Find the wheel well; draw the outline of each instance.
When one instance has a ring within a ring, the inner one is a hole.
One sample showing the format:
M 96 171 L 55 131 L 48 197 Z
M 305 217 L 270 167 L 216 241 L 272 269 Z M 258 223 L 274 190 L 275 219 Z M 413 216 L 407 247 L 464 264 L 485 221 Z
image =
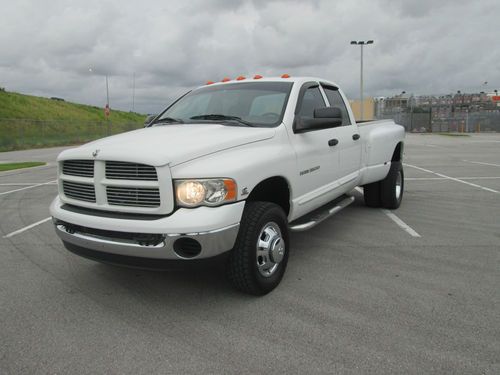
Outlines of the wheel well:
M 403 142 L 399 142 L 396 147 L 392 156 L 391 161 L 401 161 L 402 159 L 403 146 Z
M 272 177 L 263 181 L 256 185 L 248 197 L 246 201 L 265 201 L 274 203 L 282 207 L 286 215 L 288 215 L 290 210 L 290 192 L 288 184 L 285 178 L 281 177 Z

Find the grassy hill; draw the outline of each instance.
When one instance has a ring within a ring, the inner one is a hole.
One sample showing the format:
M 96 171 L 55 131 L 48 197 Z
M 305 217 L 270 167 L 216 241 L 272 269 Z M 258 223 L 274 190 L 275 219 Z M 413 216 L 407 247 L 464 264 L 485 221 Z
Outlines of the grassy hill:
M 68 102 L 60 99 L 54 99 L 39 97 L 4 91 L 0 91 L 0 151 L 71 144 L 84 142 L 99 138 L 104 136 L 138 128 L 142 126 L 145 116 L 135 113 L 112 110 L 108 122 L 105 118 L 103 108 Z

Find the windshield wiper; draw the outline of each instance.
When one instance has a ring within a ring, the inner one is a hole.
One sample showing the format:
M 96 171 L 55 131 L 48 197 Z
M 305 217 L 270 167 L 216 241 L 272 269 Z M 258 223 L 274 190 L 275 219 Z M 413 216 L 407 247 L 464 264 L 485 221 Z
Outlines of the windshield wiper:
M 152 125 L 156 124 L 169 123 L 184 123 L 184 121 L 180 119 L 169 117 L 163 117 L 165 118 L 161 118 L 155 121 Z
M 190 119 L 197 120 L 221 121 L 235 121 L 239 123 L 247 126 L 254 127 L 255 125 L 251 123 L 241 119 L 240 117 L 220 114 L 206 114 L 204 115 L 199 115 L 190 117 Z

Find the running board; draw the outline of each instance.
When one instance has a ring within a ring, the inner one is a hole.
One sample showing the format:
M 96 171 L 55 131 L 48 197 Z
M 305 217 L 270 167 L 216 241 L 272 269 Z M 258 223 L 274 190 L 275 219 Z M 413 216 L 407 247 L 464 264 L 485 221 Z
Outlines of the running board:
M 290 230 L 296 232 L 304 231 L 310 229 L 330 217 L 337 213 L 354 202 L 355 198 L 352 196 L 347 196 L 342 199 L 334 201 L 334 203 L 331 202 L 310 213 L 299 219 L 292 222 L 290 226 Z

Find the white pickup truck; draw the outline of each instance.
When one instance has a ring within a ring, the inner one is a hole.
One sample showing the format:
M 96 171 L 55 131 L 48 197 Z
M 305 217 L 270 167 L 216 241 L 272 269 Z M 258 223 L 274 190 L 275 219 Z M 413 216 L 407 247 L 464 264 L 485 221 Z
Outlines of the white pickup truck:
M 290 249 L 289 232 L 309 229 L 355 200 L 348 193 L 358 186 L 363 186 L 365 203 L 373 207 L 397 208 L 402 200 L 404 179 L 402 163 L 404 128 L 389 121 L 373 121 L 358 125 L 344 95 L 335 83 L 312 77 L 290 77 L 285 75 L 277 78 L 241 78 L 215 83 L 210 82 L 185 94 L 152 120 L 145 128 L 105 138 L 62 152 L 58 158 L 58 195 L 50 206 L 57 233 L 68 250 L 85 257 L 105 262 L 135 266 L 148 266 L 153 261 L 174 260 L 188 262 L 225 254 L 229 278 L 240 291 L 257 295 L 266 294 L 279 284 L 285 271 Z

